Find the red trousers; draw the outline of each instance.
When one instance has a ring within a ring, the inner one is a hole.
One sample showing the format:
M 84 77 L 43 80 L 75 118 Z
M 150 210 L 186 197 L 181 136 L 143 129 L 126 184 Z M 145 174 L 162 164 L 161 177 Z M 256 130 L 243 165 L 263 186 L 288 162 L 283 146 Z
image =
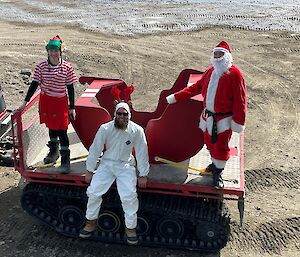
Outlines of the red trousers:
M 230 129 L 218 134 L 218 138 L 216 143 L 214 144 L 211 143 L 211 137 L 207 131 L 207 129 L 204 133 L 204 142 L 206 145 L 210 153 L 211 157 L 215 158 L 214 159 L 227 161 L 230 157 L 230 153 L 229 142 L 232 134 L 232 130 Z

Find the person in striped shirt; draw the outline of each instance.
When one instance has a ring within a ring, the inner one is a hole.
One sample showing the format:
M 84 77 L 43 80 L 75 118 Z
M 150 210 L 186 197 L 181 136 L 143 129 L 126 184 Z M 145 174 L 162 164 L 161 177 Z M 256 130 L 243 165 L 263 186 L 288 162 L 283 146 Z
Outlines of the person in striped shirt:
M 44 163 L 47 164 L 54 163 L 59 157 L 59 151 L 61 155 L 61 173 L 70 173 L 70 159 L 69 140 L 67 134 L 67 129 L 71 119 L 75 119 L 76 114 L 74 107 L 74 85 L 77 81 L 77 77 L 71 64 L 68 62 L 62 59 L 63 41 L 58 34 L 47 42 L 46 48 L 48 56 L 48 59 L 38 63 L 35 68 L 32 81 L 23 103 L 19 109 L 23 110 L 39 86 L 41 90 L 39 104 L 39 108 L 40 124 L 44 123 L 49 129 L 49 134 L 50 140 L 47 145 L 49 148 L 49 152 L 44 159 Z M 59 149 L 59 142 L 60 144 L 60 152 Z

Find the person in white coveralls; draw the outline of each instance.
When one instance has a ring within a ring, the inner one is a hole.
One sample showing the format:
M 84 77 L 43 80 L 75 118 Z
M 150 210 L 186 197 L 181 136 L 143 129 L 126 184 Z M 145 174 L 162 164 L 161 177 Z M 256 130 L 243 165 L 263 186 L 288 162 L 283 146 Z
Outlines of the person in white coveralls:
M 80 232 L 80 238 L 87 238 L 91 236 L 92 232 L 96 230 L 97 222 L 102 201 L 102 195 L 106 193 L 114 181 L 116 180 L 117 189 L 121 200 L 125 218 L 125 231 L 128 244 L 137 244 L 138 242 L 136 231 L 137 221 L 138 201 L 136 189 L 137 181 L 139 187 L 146 187 L 147 179 L 147 175 L 149 171 L 149 161 L 146 137 L 142 127 L 130 120 L 131 114 L 128 104 L 124 102 L 121 102 L 116 105 L 114 119 L 107 123 L 101 125 L 90 148 L 86 164 L 86 168 L 85 181 L 91 184 L 87 189 L 88 200 L 86 214 L 86 225 Z M 95 171 L 98 159 L 105 148 L 99 167 Z M 135 168 L 135 160 L 132 153 L 134 147 L 137 164 Z

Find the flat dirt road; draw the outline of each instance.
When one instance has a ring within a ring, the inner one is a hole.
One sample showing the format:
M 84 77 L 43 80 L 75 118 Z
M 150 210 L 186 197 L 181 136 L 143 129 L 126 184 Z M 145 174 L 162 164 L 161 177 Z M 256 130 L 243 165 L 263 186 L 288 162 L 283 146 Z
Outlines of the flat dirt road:
M 203 70 L 208 67 L 212 48 L 221 40 L 225 40 L 232 46 L 234 62 L 243 72 L 246 80 L 249 100 L 245 139 L 246 198 L 244 226 L 240 228 L 236 203 L 228 202 L 232 215 L 231 238 L 227 245 L 220 253 L 204 254 L 194 252 L 113 245 L 70 239 L 59 235 L 33 219 L 22 210 L 19 203 L 21 191 L 17 186 L 20 176 L 11 168 L 0 168 L 0 255 L 4 257 L 21 256 L 45 257 L 60 256 L 66 257 L 85 256 L 127 256 L 134 257 L 159 256 L 163 257 L 204 256 L 221 256 L 225 257 L 242 256 L 298 256 L 300 251 L 300 166 L 299 135 L 300 115 L 300 56 L 300 35 L 287 32 L 253 31 L 218 27 L 192 32 L 182 32 L 134 36 L 115 36 L 85 31 L 77 28 L 57 26 L 43 26 L 0 22 L 0 83 L 9 109 L 13 109 L 20 105 L 25 96 L 30 79 L 20 73 L 22 69 L 33 69 L 36 62 L 46 57 L 44 41 L 58 33 L 65 39 L 67 48 L 64 55 L 74 66 L 78 75 L 89 75 L 112 78 L 120 78 L 137 86 L 133 96 L 133 104 L 136 110 L 154 110 L 160 91 L 172 86 L 181 70 L 185 68 L 192 68 Z M 76 85 L 77 95 L 85 89 L 83 85 Z

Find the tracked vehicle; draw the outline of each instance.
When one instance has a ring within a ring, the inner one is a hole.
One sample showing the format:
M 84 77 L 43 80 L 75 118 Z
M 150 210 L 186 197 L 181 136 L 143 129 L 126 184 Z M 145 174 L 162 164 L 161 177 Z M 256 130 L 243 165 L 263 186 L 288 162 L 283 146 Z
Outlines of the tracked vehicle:
M 203 146 L 203 134 L 198 127 L 199 117 L 203 107 L 203 100 L 200 94 L 185 102 L 168 105 L 165 99 L 166 96 L 194 83 L 201 78 L 202 72 L 189 69 L 182 71 L 172 88 L 161 92 L 156 110 L 152 112 L 136 111 L 132 106 L 132 120 L 144 128 L 148 142 L 150 166 L 147 187 L 138 190 L 140 204 L 137 230 L 140 245 L 203 251 L 216 251 L 224 247 L 228 241 L 230 230 L 230 220 L 229 213 L 224 201 L 225 199 L 237 201 L 241 222 L 243 218 L 244 200 L 243 145 L 243 135 L 234 134 L 230 143 L 231 157 L 223 174 L 225 185 L 224 189 L 215 189 L 212 185 L 212 177 L 204 169 L 211 162 L 208 152 Z M 14 113 L 13 118 L 14 160 L 15 168 L 27 182 L 21 198 L 21 206 L 32 216 L 63 235 L 76 238 L 85 221 L 85 210 L 87 201 L 86 190 L 88 185 L 84 182 L 85 164 L 84 158 L 98 128 L 103 123 L 112 119 L 114 111 L 114 98 L 111 92 L 113 87 L 119 90 L 121 99 L 130 100 L 130 95 L 126 93 L 128 87 L 123 80 L 92 77 L 81 77 L 80 82 L 88 86 L 75 103 L 77 116 L 69 130 L 71 157 L 71 172 L 67 174 L 60 174 L 59 165 L 43 165 L 42 161 L 47 152 L 48 132 L 44 125 L 40 125 L 36 109 L 40 92 L 36 93 L 23 111 Z M 112 243 L 127 243 L 124 236 L 123 211 L 114 185 L 104 197 L 98 220 L 98 228 L 89 239 Z

